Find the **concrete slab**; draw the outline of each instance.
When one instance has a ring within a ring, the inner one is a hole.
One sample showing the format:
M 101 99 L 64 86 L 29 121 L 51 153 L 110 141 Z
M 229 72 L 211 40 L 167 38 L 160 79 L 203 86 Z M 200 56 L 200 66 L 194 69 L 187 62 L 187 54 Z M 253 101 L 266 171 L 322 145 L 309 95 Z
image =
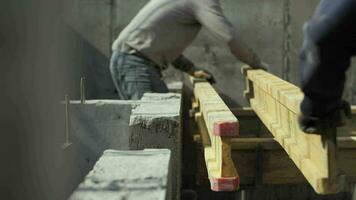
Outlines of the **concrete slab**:
M 160 200 L 171 199 L 170 188 L 168 180 L 169 178 L 170 150 L 166 149 L 153 149 L 149 150 L 147 149 L 142 151 L 126 151 L 106 150 L 96 164 L 91 172 L 86 177 L 69 199 L 72 200 L 127 200 L 137 200 L 141 199 L 150 200 Z

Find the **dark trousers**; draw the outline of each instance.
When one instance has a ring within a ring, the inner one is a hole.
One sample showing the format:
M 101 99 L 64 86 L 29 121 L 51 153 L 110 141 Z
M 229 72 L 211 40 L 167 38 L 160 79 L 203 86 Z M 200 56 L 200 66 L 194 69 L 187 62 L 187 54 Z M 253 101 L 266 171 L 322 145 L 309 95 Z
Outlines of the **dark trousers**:
M 110 69 L 113 81 L 116 88 L 118 92 L 120 99 L 131 100 L 140 100 L 144 93 L 167 93 L 168 89 L 165 83 L 161 79 L 161 73 L 159 68 L 155 64 L 148 60 L 135 55 L 124 53 L 117 52 L 113 52 L 111 59 Z
M 302 89 L 305 95 L 305 97 L 301 105 L 301 109 L 304 115 L 314 117 L 322 117 L 332 113 L 338 106 L 341 100 L 345 82 L 345 73 L 350 65 L 351 58 L 356 52 L 356 0 L 322 0 L 310 21 L 304 25 L 304 41 L 300 59 L 301 79 Z

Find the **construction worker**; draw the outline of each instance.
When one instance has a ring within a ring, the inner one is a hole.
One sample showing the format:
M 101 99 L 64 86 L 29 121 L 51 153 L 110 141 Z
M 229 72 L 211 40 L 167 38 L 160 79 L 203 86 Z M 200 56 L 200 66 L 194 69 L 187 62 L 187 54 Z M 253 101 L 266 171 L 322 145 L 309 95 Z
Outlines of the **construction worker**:
M 342 100 L 342 94 L 344 89 L 345 79 L 345 73 L 350 65 L 351 57 L 356 54 L 356 0 L 322 0 L 311 19 L 304 26 L 304 42 L 301 54 L 301 60 L 300 64 L 301 72 L 301 85 L 305 96 L 301 104 L 301 110 L 302 114 L 299 121 L 301 128 L 308 133 L 320 133 L 321 126 L 336 127 L 342 125 L 341 120 L 344 112 L 347 116 L 351 115 L 350 105 L 346 101 Z
M 231 51 L 237 58 L 255 68 L 265 68 L 265 66 L 254 52 L 243 43 L 232 25 L 223 14 L 219 0 L 151 0 L 145 5 L 121 33 L 112 46 L 113 51 L 110 68 L 113 80 L 117 90 L 122 99 L 140 99 L 145 92 L 150 92 L 163 93 L 168 92 L 167 86 L 161 79 L 161 71 L 166 69 L 170 63 L 176 68 L 185 72 L 195 77 L 207 79 L 209 81 L 214 82 L 214 78 L 211 73 L 196 66 L 181 54 L 194 39 L 203 25 L 205 27 L 219 39 L 225 43 L 230 47 Z

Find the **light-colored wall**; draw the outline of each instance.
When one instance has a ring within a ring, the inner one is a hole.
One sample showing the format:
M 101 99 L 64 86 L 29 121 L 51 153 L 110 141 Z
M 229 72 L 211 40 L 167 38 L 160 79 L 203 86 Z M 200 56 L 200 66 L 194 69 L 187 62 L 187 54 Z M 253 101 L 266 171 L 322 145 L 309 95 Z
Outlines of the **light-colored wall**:
M 69 54 L 72 58 L 67 64 L 74 73 L 70 79 L 68 87 L 74 96 L 78 95 L 78 89 L 73 87 L 79 82 L 80 76 L 87 76 L 88 98 L 117 98 L 108 69 L 111 51 L 111 45 L 121 31 L 149 0 L 106 0 L 102 1 L 96 0 L 74 0 L 67 3 L 65 7 L 65 21 L 68 25 L 68 34 L 70 50 Z M 270 72 L 279 76 L 299 86 L 299 52 L 303 38 L 302 31 L 303 24 L 311 15 L 319 0 L 267 0 L 263 1 L 255 0 L 222 0 L 221 3 L 225 14 L 240 33 L 242 38 L 259 54 L 262 59 L 270 65 Z M 191 46 L 183 53 L 198 65 L 211 71 L 216 77 L 218 81 L 215 86 L 230 106 L 244 106 L 248 103 L 243 99 L 244 81 L 240 71 L 242 64 L 231 54 L 226 45 L 222 44 L 207 31 L 203 29 Z M 164 78 L 166 82 L 172 82 L 183 77 L 181 72 L 170 68 L 164 72 Z M 355 78 L 350 76 L 347 84 L 350 91 Z M 351 100 L 354 92 L 347 92 L 347 98 Z
M 255 0 L 221 0 L 223 11 L 240 33 L 242 38 L 257 52 L 264 61 L 270 64 L 271 72 L 294 83 L 299 84 L 298 61 L 299 50 L 302 40 L 301 26 L 311 14 L 319 0 L 267 0 L 263 1 Z M 78 63 L 78 58 L 72 60 L 78 64 L 74 67 L 82 68 L 82 74 L 89 77 L 89 95 L 96 98 L 116 98 L 107 66 L 109 62 L 111 44 L 122 30 L 142 7 L 146 4 L 147 0 L 106 0 L 102 1 L 92 0 L 74 0 L 67 4 L 66 22 L 68 22 L 70 29 L 76 37 L 77 43 L 71 43 L 77 51 L 73 53 L 78 56 L 78 45 L 81 63 Z M 183 53 L 198 65 L 211 71 L 216 77 L 218 81 L 215 86 L 230 106 L 247 105 L 241 94 L 244 89 L 244 81 L 240 72 L 241 63 L 231 54 L 226 45 L 222 44 L 204 28 L 191 46 Z M 182 74 L 174 69 L 170 69 L 164 72 L 164 79 L 169 82 L 182 78 Z

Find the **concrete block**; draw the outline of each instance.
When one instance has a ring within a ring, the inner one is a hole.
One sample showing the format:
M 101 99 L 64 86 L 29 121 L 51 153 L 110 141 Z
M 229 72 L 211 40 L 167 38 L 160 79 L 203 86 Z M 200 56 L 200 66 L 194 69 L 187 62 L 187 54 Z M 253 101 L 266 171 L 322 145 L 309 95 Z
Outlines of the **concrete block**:
M 105 149 L 129 150 L 140 150 L 148 148 L 164 148 L 172 150 L 172 173 L 174 174 L 173 185 L 173 195 L 178 198 L 179 196 L 180 183 L 181 147 L 181 95 L 174 93 L 159 94 L 153 93 L 146 93 L 141 100 L 135 101 L 109 100 L 88 100 L 85 104 L 81 104 L 80 101 L 71 101 L 70 109 L 71 113 L 71 126 L 70 141 L 78 153 L 78 157 L 80 160 L 80 168 L 87 172 L 94 164 L 94 163 L 100 156 Z
M 87 100 L 85 104 L 81 104 L 80 101 L 71 101 L 70 110 L 71 125 L 70 134 L 70 141 L 74 145 L 70 148 L 74 148 L 77 153 L 79 161 L 79 168 L 86 172 L 94 165 L 94 163 L 100 156 L 105 149 L 128 150 L 140 150 L 148 148 L 166 148 L 172 150 L 172 169 L 174 176 L 173 184 L 174 196 L 179 197 L 180 179 L 180 151 L 181 141 L 180 137 L 181 129 L 181 115 L 180 111 L 181 107 L 181 95 L 176 93 L 156 94 L 146 93 L 141 100 L 135 101 L 111 100 Z
M 179 93 L 181 93 L 183 89 L 183 82 L 179 81 L 174 81 L 176 82 L 171 82 L 167 83 L 167 86 L 170 92 Z
M 81 178 L 87 174 L 94 165 L 95 163 L 106 149 L 129 150 L 129 126 L 128 126 L 133 102 L 129 101 L 109 100 L 88 100 L 85 104 L 81 104 L 80 101 L 72 101 L 69 107 L 70 113 L 70 123 L 69 142 L 73 144 L 66 149 L 69 154 L 70 154 L 73 161 L 73 168 L 77 169 L 80 172 L 76 172 L 80 178 L 77 179 L 76 184 L 79 184 Z
M 170 189 L 170 173 L 169 169 L 171 153 L 169 149 L 153 149 L 149 150 L 148 149 L 141 151 L 126 151 L 106 150 L 90 172 L 69 199 L 74 200 L 139 200 L 143 199 L 148 200 L 160 200 L 171 199 Z
M 94 151 L 99 153 L 100 156 L 104 150 L 110 148 L 120 150 L 129 150 L 129 128 L 128 126 L 132 108 L 134 102 L 128 101 L 115 101 L 91 100 L 93 101 L 88 101 L 84 104 L 80 104 L 79 102 L 71 102 L 70 111 L 71 109 L 71 132 L 73 135 L 74 143 L 84 143 Z
M 173 196 L 179 199 L 180 182 L 181 150 L 181 95 L 174 93 L 159 94 L 151 93 L 153 94 L 148 93 L 143 96 L 141 103 L 134 107 L 130 119 L 130 149 L 138 150 L 146 148 L 169 148 L 172 152 L 172 173 L 174 178 L 173 181 Z
M 130 118 L 130 149 L 156 148 L 172 148 L 176 153 L 177 145 L 180 141 L 180 128 L 181 98 L 180 94 L 169 93 L 167 94 L 147 94 L 142 98 L 142 102 L 133 108 Z

